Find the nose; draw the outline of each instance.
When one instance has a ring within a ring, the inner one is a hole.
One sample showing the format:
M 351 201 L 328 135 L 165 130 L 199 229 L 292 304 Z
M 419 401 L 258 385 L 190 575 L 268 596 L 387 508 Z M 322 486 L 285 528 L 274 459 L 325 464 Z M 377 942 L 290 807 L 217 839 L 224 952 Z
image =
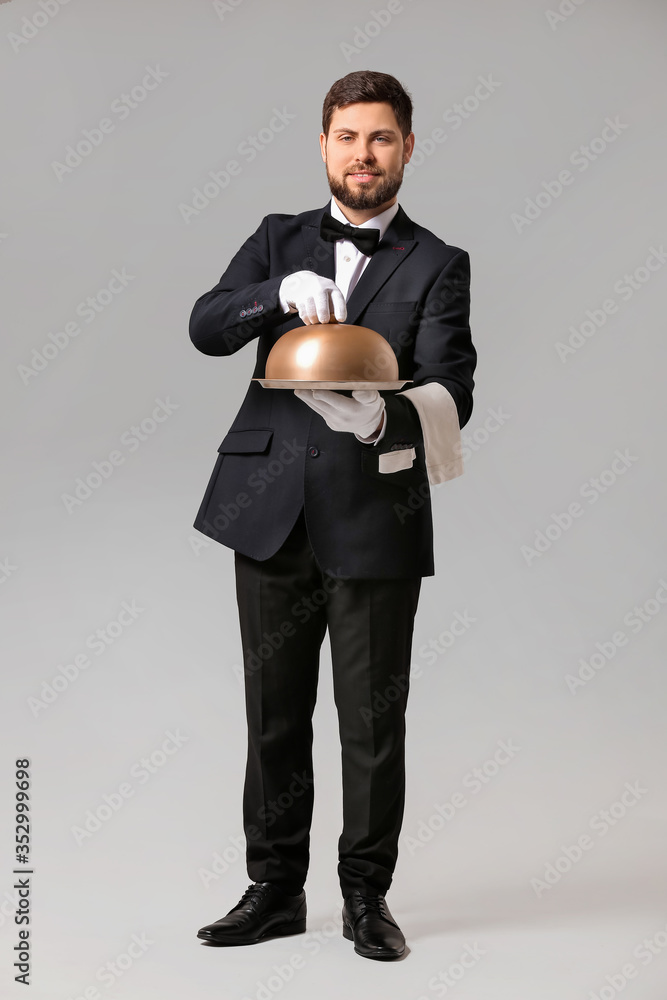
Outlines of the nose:
M 354 152 L 358 162 L 369 166 L 374 160 L 374 156 L 369 141 L 361 139 L 358 139 Z

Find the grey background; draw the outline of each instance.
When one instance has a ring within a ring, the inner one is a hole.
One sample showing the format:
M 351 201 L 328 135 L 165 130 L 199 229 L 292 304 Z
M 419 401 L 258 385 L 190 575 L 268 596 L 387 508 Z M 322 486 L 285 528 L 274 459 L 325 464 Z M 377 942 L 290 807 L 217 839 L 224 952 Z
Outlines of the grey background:
M 656 0 L 588 0 L 550 26 L 548 2 L 408 2 L 356 53 L 345 48 L 386 4 L 311 5 L 243 0 L 218 11 L 212 2 L 69 0 L 24 44 L 10 41 L 42 7 L 16 0 L 0 6 L 3 166 L 0 250 L 3 276 L 3 583 L 3 720 L 0 952 L 3 995 L 23 995 L 13 980 L 13 761 L 28 755 L 33 773 L 32 997 L 180 998 L 283 996 L 420 997 L 575 999 L 614 989 L 643 1000 L 663 1000 L 667 981 L 665 866 L 665 644 L 664 417 L 664 263 L 625 302 L 613 287 L 666 241 L 665 7 Z M 234 253 L 268 212 L 297 212 L 324 205 L 330 197 L 318 144 L 322 100 L 333 80 L 362 67 L 394 73 L 415 101 L 414 132 L 422 144 L 440 126 L 448 136 L 407 175 L 398 198 L 410 217 L 471 254 L 473 339 L 479 354 L 474 412 L 463 436 L 472 445 L 463 477 L 433 489 L 437 577 L 425 580 L 416 625 L 408 726 L 408 792 L 399 863 L 388 901 L 412 948 L 406 961 L 388 965 L 361 960 L 340 934 L 336 852 L 341 802 L 338 739 L 325 644 L 315 725 L 316 799 L 309 880 L 309 935 L 232 951 L 200 947 L 195 930 L 227 912 L 249 882 L 234 839 L 240 837 L 245 727 L 231 552 L 191 528 L 221 440 L 242 400 L 253 365 L 254 345 L 228 359 L 204 357 L 188 341 L 187 323 L 194 300 L 216 283 Z M 134 276 L 125 289 L 27 384 L 20 371 L 76 314 L 77 304 L 107 285 L 114 267 Z M 37 715 L 30 705 L 86 645 L 86 637 L 115 620 L 125 600 L 144 611 Z M 188 225 L 178 208 L 232 157 L 243 163 L 241 173 Z M 107 115 L 116 126 L 80 165 L 58 181 L 51 164 Z M 511 218 L 567 167 L 574 181 L 520 233 Z M 115 449 L 124 461 L 71 513 L 61 498 Z M 169 74 L 123 122 L 108 110 L 121 94 L 140 84 L 149 65 Z M 618 310 L 563 363 L 556 348 L 610 297 Z M 133 794 L 80 845 L 72 830 L 128 780 Z M 296 116 L 250 163 L 238 155 L 239 144 L 268 125 L 276 107 Z M 629 641 L 573 692 L 565 681 L 621 628 Z M 584 172 L 570 162 L 571 154 L 600 135 L 608 116 L 626 126 Z M 501 85 L 456 128 L 442 116 L 489 75 Z M 583 513 L 532 561 L 522 551 L 575 501 Z M 593 844 L 548 890 L 531 885 L 585 833 Z M 130 769 L 160 748 L 168 730 L 188 738 L 144 783 Z M 465 776 L 491 759 L 501 740 L 521 748 L 474 794 Z M 158 399 L 172 401 L 173 412 L 132 451 L 122 435 L 151 416 Z M 125 952 L 133 934 L 152 942 L 114 981 L 96 979 L 98 970 Z M 637 781 L 641 790 L 603 835 L 590 821 Z M 633 457 L 592 504 L 580 490 L 610 467 L 617 450 Z M 476 619 L 447 649 L 424 655 L 459 613 Z M 443 978 L 468 946 L 482 955 L 451 988 Z M 459 790 L 466 803 L 446 822 L 435 811 Z M 648 601 L 645 623 L 634 633 L 623 618 Z M 229 865 L 205 886 L 202 875 L 224 851 Z M 634 950 L 647 938 L 657 941 L 650 962 Z M 287 983 L 275 978 L 293 955 L 298 966 Z M 631 962 L 633 979 L 615 978 Z

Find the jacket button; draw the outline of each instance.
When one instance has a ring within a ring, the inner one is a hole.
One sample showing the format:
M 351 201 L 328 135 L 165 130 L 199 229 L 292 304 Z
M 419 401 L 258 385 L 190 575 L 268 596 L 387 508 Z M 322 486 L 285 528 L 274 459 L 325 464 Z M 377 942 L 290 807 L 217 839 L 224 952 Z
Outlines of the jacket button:
M 313 447 L 309 448 L 308 454 L 312 457 L 317 457 L 320 453 L 318 448 L 316 447 Z
M 246 316 L 246 310 L 241 310 L 239 314 L 241 318 L 242 318 Z

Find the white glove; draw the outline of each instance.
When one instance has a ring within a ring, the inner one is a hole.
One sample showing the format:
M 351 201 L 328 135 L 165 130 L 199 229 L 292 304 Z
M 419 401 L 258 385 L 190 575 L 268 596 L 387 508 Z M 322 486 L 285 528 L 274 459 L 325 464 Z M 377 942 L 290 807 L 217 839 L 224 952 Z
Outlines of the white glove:
M 321 415 L 329 427 L 334 430 L 351 432 L 361 438 L 371 437 L 382 420 L 386 403 L 377 390 L 354 390 L 351 398 L 341 395 L 334 390 L 295 389 L 293 393 Z
M 329 323 L 332 315 L 340 322 L 344 322 L 347 314 L 345 297 L 334 281 L 308 270 L 302 270 L 286 276 L 281 283 L 279 289 L 279 296 L 283 309 L 287 306 L 298 312 L 304 324 Z

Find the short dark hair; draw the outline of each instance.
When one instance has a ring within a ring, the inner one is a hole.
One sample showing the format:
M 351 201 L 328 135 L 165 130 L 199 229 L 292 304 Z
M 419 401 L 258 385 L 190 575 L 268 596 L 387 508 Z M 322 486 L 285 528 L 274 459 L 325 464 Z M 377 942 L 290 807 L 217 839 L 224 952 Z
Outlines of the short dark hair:
M 323 102 L 322 117 L 322 131 L 327 138 L 333 112 L 340 108 L 353 103 L 366 102 L 388 102 L 392 107 L 404 140 L 412 130 L 412 114 L 413 108 L 411 96 L 395 76 L 375 71 L 366 70 L 352 72 L 336 81 L 329 90 Z

